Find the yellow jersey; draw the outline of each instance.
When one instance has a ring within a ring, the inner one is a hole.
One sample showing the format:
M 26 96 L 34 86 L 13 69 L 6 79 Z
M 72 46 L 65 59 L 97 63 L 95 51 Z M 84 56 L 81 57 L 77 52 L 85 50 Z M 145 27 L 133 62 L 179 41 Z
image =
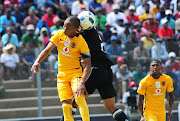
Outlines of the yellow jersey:
M 168 91 L 166 92 L 172 92 L 174 90 L 173 86 L 173 82 L 170 76 L 163 74 L 157 79 L 154 79 L 151 75 L 147 75 L 146 77 L 142 79 L 139 85 L 139 87 L 137 91 L 139 94 L 144 95 L 144 111 L 165 111 L 165 100 L 164 102 L 166 90 Z
M 90 55 L 90 51 L 86 42 L 82 36 L 83 35 L 74 36 L 76 37 L 71 38 L 64 34 L 64 30 L 59 30 L 55 35 L 50 38 L 50 40 L 53 44 L 57 45 L 58 55 L 58 72 L 65 72 L 69 73 L 73 71 L 71 70 L 77 70 L 75 69 L 82 70 L 81 63 L 81 59 L 83 52 L 85 55 L 85 53 Z

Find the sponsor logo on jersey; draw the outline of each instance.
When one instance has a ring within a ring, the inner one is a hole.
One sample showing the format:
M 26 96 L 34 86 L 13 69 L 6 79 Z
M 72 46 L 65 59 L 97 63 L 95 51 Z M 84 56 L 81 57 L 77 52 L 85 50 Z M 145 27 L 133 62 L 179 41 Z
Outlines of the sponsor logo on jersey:
M 64 53 L 68 53 L 69 52 L 69 48 L 65 47 L 64 46 L 63 51 Z
M 71 45 L 72 48 L 76 48 L 76 43 L 74 42 L 72 42 Z
M 162 83 L 162 86 L 165 86 L 166 84 L 166 82 L 164 80 Z
M 67 39 L 66 40 L 64 44 L 64 46 L 69 47 L 70 41 L 71 40 Z

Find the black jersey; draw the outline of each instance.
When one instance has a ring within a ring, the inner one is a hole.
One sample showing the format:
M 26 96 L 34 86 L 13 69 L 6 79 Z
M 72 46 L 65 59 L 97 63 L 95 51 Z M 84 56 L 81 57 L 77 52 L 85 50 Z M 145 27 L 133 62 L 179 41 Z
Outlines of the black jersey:
M 81 31 L 80 33 L 84 38 L 87 43 L 90 50 L 91 58 L 91 62 L 92 66 L 98 67 L 102 67 L 109 66 L 113 65 L 112 61 L 108 59 L 107 55 L 104 51 L 104 47 L 102 46 L 102 42 L 100 37 L 96 29 L 95 28 L 91 28 L 93 29 Z

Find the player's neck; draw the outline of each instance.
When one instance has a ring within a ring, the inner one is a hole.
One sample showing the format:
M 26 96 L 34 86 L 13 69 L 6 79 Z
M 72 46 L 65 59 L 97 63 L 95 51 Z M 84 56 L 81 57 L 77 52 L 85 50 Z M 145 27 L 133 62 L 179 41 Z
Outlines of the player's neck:
M 162 74 L 160 73 L 158 74 L 153 74 L 151 75 L 154 79 L 158 79 Z

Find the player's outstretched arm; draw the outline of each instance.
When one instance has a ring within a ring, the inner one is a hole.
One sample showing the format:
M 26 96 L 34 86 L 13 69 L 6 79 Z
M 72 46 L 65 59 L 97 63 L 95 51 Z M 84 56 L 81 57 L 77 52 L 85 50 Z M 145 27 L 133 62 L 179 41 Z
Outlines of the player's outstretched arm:
M 167 93 L 169 94 L 169 108 L 168 115 L 169 121 L 172 119 L 172 106 L 174 102 L 174 93 L 172 92 Z
M 139 93 L 138 100 L 138 108 L 141 116 L 141 120 L 139 121 L 145 121 L 145 118 L 143 114 L 143 104 L 144 96 L 140 94 Z
M 91 69 L 91 59 L 89 58 L 84 58 L 84 65 L 85 63 L 84 67 L 83 74 L 78 87 L 76 92 L 78 97 L 79 96 L 81 95 L 81 93 L 84 95 L 88 94 L 85 87 L 85 83 L 87 79 L 89 76 Z
M 52 42 L 49 42 L 49 43 L 45 49 L 41 52 L 35 61 L 31 69 L 31 71 L 35 72 L 33 73 L 38 73 L 39 71 L 39 69 L 40 65 L 39 65 L 41 61 L 43 61 L 49 54 L 53 49 L 55 46 Z

